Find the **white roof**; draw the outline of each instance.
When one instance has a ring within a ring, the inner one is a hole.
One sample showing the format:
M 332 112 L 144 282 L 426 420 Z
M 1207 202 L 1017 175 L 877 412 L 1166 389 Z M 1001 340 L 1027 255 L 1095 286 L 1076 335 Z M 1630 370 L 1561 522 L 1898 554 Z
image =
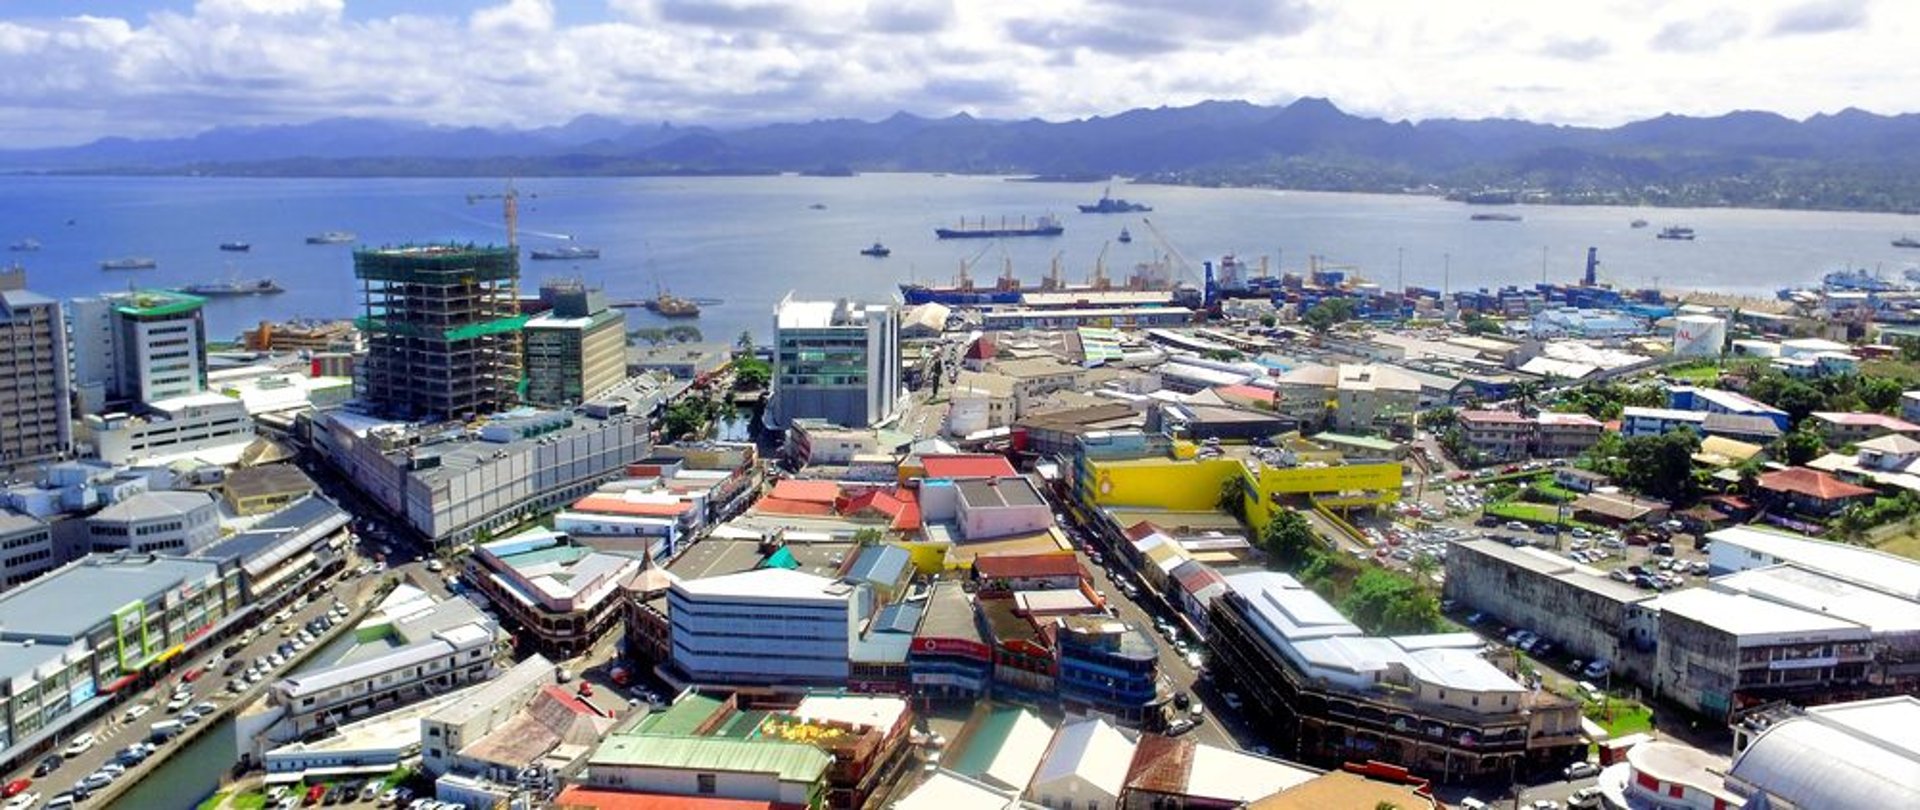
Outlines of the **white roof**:
M 1920 563 L 1876 550 L 1804 537 L 1783 532 L 1746 526 L 1737 526 L 1709 533 L 1706 537 L 1715 544 L 1724 543 L 1744 548 L 1782 562 L 1791 562 L 1836 576 L 1841 579 L 1879 589 L 1907 599 L 1920 600 Z M 1714 555 L 1717 563 L 1722 555 Z
M 1650 604 L 1664 615 L 1683 616 L 1756 644 L 1767 643 L 1772 637 L 1784 635 L 1826 634 L 1834 638 L 1864 638 L 1870 634 L 1865 628 L 1852 622 L 1739 593 L 1732 593 L 1706 588 L 1689 588 L 1654 599 Z
M 1001 810 L 1027 806 L 1005 790 L 998 789 L 943 768 L 936 771 L 924 779 L 912 791 L 892 805 L 892 810 Z
M 1433 648 L 1409 652 L 1405 656 L 1412 674 L 1421 681 L 1442 688 L 1476 692 L 1522 692 L 1524 687 L 1473 651 L 1454 648 Z
M 1793 564 L 1782 564 L 1733 574 L 1715 579 L 1712 587 L 1747 594 L 1779 603 L 1840 618 L 1871 628 L 1876 634 L 1920 632 L 1920 603 L 1854 584 L 1833 576 Z
M 1579 380 L 1595 372 L 1598 368 L 1593 365 L 1551 358 L 1543 356 L 1537 356 L 1528 360 L 1517 369 L 1522 372 L 1540 376 L 1548 376 L 1571 380 Z
M 1053 730 L 1046 722 L 1032 712 L 1022 709 L 1018 713 L 1012 727 L 990 763 L 979 776 L 989 784 L 998 784 L 1016 791 L 1024 790 L 1033 776 L 1053 737 Z
M 1248 600 L 1261 620 L 1261 629 L 1276 645 L 1316 638 L 1361 635 L 1360 630 L 1343 616 L 1330 604 L 1289 575 L 1275 572 L 1257 571 L 1224 577 L 1228 587 Z
M 1033 780 L 1033 794 L 1046 795 L 1045 785 L 1064 779 L 1075 778 L 1101 791 L 1102 796 L 1081 798 L 1117 799 L 1123 789 L 1135 751 L 1135 742 L 1103 719 L 1097 718 L 1084 718 L 1067 723 L 1059 728 Z
M 884 733 L 889 732 L 908 709 L 907 701 L 898 697 L 853 695 L 841 696 L 820 694 L 806 696 L 793 711 L 793 715 L 806 720 L 843 722 L 851 725 L 873 727 Z
M 1731 775 L 1797 807 L 1920 807 L 1920 699 L 1905 696 L 1811 708 L 1803 715 L 1783 720 L 1761 733 L 1733 764 Z
M 779 601 L 845 602 L 852 590 L 835 580 L 795 570 L 773 567 L 711 577 L 675 582 L 672 589 L 693 597 L 752 599 Z
M 1194 747 L 1186 788 L 1187 795 L 1227 801 L 1251 802 L 1311 780 L 1320 775 L 1318 771 L 1274 759 L 1202 744 Z

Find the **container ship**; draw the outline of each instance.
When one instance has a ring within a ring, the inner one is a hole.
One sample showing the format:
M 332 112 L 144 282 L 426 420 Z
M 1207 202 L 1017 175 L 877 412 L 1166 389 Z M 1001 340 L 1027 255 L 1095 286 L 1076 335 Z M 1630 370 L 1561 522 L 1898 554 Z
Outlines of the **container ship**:
M 963 219 L 956 228 L 935 228 L 936 236 L 941 239 L 1014 237 L 1021 236 L 1058 236 L 1064 233 L 1064 228 L 1056 217 L 1050 214 L 1041 216 L 1030 225 L 1024 216 L 1012 223 L 1003 217 L 998 226 L 989 226 L 984 216 L 971 223 Z

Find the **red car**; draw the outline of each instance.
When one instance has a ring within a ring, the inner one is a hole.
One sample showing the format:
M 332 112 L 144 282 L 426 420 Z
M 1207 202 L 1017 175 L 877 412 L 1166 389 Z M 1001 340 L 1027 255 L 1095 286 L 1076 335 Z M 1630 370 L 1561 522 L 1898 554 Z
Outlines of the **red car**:
M 306 794 L 304 804 L 308 806 L 315 806 L 320 804 L 324 798 L 328 788 L 322 784 L 317 784 L 312 786 Z
M 31 779 L 20 778 L 10 782 L 5 785 L 4 790 L 0 790 L 0 798 L 10 798 L 22 793 L 28 789 L 32 784 Z
M 589 682 L 581 681 L 578 687 L 578 694 L 585 697 L 593 697 L 593 687 Z
M 204 668 L 194 667 L 186 670 L 182 673 L 181 680 L 188 683 L 192 683 L 202 676 L 205 672 Z

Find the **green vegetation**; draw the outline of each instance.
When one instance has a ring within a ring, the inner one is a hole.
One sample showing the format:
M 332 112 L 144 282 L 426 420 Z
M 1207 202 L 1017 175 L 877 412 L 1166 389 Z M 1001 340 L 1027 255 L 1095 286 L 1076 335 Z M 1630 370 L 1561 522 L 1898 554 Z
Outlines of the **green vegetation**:
M 1302 317 L 1303 322 L 1317 332 L 1326 332 L 1334 326 L 1353 319 L 1354 315 L 1354 301 L 1344 298 L 1332 298 L 1320 302 L 1308 309 Z
M 1666 391 L 1661 387 L 1649 385 L 1630 385 L 1611 381 L 1588 384 L 1563 392 L 1549 409 L 1557 411 L 1583 413 L 1603 421 L 1619 418 L 1625 406 L 1658 407 L 1666 403 Z
M 1599 441 L 1582 456 L 1583 466 L 1612 478 L 1624 487 L 1653 497 L 1679 501 L 1689 500 L 1699 489 L 1693 474 L 1692 455 L 1699 450 L 1700 438 L 1690 429 L 1683 428 L 1660 435 L 1626 438 L 1611 432 L 1603 433 Z
M 1432 594 L 1411 577 L 1400 575 L 1383 568 L 1370 568 L 1360 574 L 1339 604 L 1341 612 L 1357 625 L 1371 633 L 1384 634 L 1404 634 L 1429 632 L 1440 626 L 1441 616 L 1437 601 Z
M 1290 510 L 1279 511 L 1262 535 L 1262 544 L 1269 554 L 1269 566 L 1287 571 L 1342 611 L 1355 625 L 1370 634 L 1432 633 L 1445 626 L 1435 594 L 1416 576 L 1360 563 L 1328 547 L 1300 513 Z
M 1551 524 L 1559 522 L 1559 509 L 1555 506 L 1514 502 L 1490 503 L 1484 510 L 1487 514 L 1510 520 L 1518 520 L 1526 522 Z
M 733 405 L 723 399 L 712 399 L 695 396 L 687 396 L 670 404 L 662 423 L 663 438 L 670 439 L 685 437 L 698 439 L 707 435 L 710 425 L 726 418 L 732 411 Z
M 1881 497 L 1865 503 L 1856 503 L 1847 507 L 1830 521 L 1829 526 L 1833 539 L 1851 542 L 1860 542 L 1866 540 L 1872 528 L 1893 525 L 1903 525 L 1909 532 L 1915 527 L 1916 519 L 1920 517 L 1920 498 L 1913 493 L 1904 491 L 1893 497 Z
M 733 362 L 734 388 L 743 391 L 764 390 L 771 380 L 772 368 L 768 362 L 746 354 Z
M 1653 727 L 1652 710 L 1644 705 L 1632 700 L 1610 696 L 1605 696 L 1602 701 L 1589 701 L 1583 707 L 1583 714 L 1609 732 L 1612 737 L 1617 738 L 1621 736 L 1650 731 Z
M 1717 362 L 1709 361 L 1701 361 L 1682 365 L 1668 367 L 1662 371 L 1667 376 L 1678 379 L 1689 385 L 1708 387 L 1716 386 L 1720 380 L 1721 368 Z
M 1500 322 L 1494 319 L 1478 313 L 1472 313 L 1463 322 L 1464 329 L 1469 335 L 1488 336 L 1499 335 L 1504 331 Z

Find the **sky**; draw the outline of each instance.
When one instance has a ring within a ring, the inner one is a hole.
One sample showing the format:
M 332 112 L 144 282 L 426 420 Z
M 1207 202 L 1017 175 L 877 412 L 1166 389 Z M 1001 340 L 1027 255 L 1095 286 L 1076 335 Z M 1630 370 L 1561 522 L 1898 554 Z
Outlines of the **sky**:
M 1279 105 L 1304 96 L 1325 97 L 1351 113 L 1398 119 L 1506 117 L 1553 123 L 1608 126 L 1667 113 L 1711 115 L 1737 109 L 1771 110 L 1796 118 L 1853 107 L 1884 113 L 1920 112 L 1920 2 L 1904 0 L 776 0 L 0 0 L 0 148 L 71 145 L 106 136 L 181 137 L 219 126 L 285 124 L 347 115 L 449 124 L 535 129 L 591 114 L 635 122 L 734 126 L 840 117 L 879 119 L 895 112 L 1061 120 L 1221 98 Z

